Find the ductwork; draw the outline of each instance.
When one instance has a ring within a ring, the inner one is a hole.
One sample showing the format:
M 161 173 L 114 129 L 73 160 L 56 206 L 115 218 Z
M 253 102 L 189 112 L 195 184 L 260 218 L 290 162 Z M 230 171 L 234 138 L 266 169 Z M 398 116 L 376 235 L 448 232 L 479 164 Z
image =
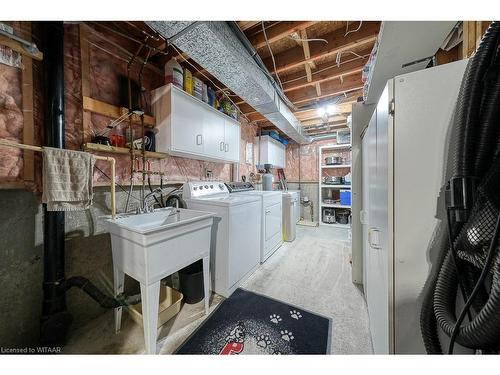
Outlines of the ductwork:
M 299 144 L 310 143 L 310 138 L 304 134 L 299 122 L 281 98 L 268 75 L 256 62 L 243 43 L 226 22 L 207 21 L 201 22 L 149 21 L 147 24 L 202 66 L 212 75 L 225 85 L 266 118 L 289 137 Z

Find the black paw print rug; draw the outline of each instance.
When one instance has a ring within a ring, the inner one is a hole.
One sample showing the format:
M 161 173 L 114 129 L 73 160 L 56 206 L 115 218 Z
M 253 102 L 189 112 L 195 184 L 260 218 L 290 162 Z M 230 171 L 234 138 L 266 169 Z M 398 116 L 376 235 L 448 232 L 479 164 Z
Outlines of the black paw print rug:
M 329 352 L 329 343 L 331 324 L 330 319 L 318 315 L 276 300 L 239 288 L 227 299 L 221 303 L 218 307 L 205 321 L 179 348 L 176 354 L 218 354 L 222 355 L 239 354 L 325 354 Z

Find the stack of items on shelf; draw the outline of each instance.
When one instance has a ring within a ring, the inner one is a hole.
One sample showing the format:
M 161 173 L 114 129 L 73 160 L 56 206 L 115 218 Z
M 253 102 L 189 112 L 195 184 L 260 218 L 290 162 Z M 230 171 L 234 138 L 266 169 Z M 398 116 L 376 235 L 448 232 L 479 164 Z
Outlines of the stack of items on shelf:
M 238 121 L 238 111 L 235 105 L 223 95 L 217 98 L 215 90 L 200 79 L 194 76 L 190 70 L 181 66 L 174 57 L 165 64 L 165 83 L 167 84 L 171 83 L 186 92 Z

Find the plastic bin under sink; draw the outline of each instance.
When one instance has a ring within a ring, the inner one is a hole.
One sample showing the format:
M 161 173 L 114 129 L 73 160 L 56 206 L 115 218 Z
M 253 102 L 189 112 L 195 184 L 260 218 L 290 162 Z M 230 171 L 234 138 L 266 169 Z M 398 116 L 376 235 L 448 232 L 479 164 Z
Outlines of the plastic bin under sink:
M 183 294 L 175 289 L 171 288 L 172 287 L 162 285 L 160 288 L 160 300 L 158 320 L 158 328 L 162 326 L 177 314 L 179 313 L 182 303 L 183 298 Z M 137 303 L 139 304 L 131 305 L 126 310 L 134 321 L 141 326 L 143 326 L 142 307 L 141 303 Z

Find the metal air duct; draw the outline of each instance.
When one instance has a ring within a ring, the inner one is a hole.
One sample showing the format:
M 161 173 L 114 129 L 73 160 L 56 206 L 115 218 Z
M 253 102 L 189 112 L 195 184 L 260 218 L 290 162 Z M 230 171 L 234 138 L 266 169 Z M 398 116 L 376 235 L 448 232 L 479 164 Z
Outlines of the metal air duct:
M 202 66 L 212 75 L 225 85 L 266 118 L 289 137 L 299 144 L 311 143 L 309 137 L 303 133 L 300 123 L 280 97 L 266 71 L 258 65 L 243 43 L 226 22 L 207 21 L 199 22 L 149 21 L 147 24 Z

